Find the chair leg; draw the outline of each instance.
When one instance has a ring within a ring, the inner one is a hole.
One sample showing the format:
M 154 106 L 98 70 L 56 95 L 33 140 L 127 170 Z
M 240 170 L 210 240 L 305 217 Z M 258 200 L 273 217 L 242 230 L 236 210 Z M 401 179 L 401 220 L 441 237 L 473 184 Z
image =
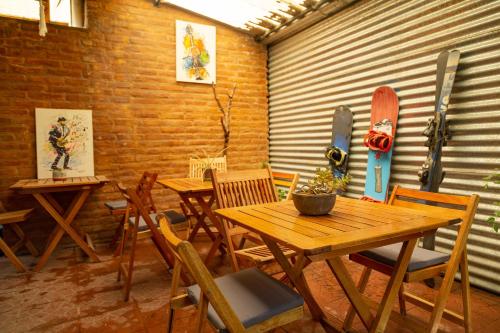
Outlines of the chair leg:
M 120 239 L 120 235 L 121 237 L 123 234 L 123 227 L 124 223 L 123 219 L 122 221 L 123 217 L 122 215 L 122 219 L 119 222 L 119 224 L 115 231 L 115 233 L 109 246 L 111 247 L 109 248 L 115 248 L 115 247 L 117 243 Z
M 22 230 L 19 225 L 15 224 L 9 224 L 10 227 L 22 241 L 24 245 L 29 251 L 32 255 L 36 257 L 40 255 L 38 251 L 29 238 Z
M 121 255 L 123 252 L 130 236 L 130 226 L 129 226 L 125 224 L 124 225 L 122 229 L 122 236 L 119 245 L 117 246 L 113 255 L 114 257 Z
M 169 305 L 169 307 L 167 315 L 167 333 L 171 333 L 173 328 L 173 322 L 175 314 L 175 310 Z
M 402 282 L 401 286 L 398 293 L 399 304 L 400 312 L 401 315 L 406 316 L 407 313 L 406 308 L 405 298 L 404 291 L 404 282 Z
M 372 269 L 368 267 L 365 267 L 361 275 L 357 286 L 358 289 L 362 294 L 365 290 L 367 285 Z M 352 326 L 353 321 L 356 313 L 353 306 L 351 305 L 347 313 L 346 317 L 344 321 L 343 328 L 344 331 L 349 331 Z
M 11 262 L 14 265 L 18 272 L 26 272 L 27 270 L 25 266 L 24 265 L 10 248 L 4 241 L 1 237 L 0 240 L 0 248 L 6 256 Z
M 463 306 L 464 328 L 466 333 L 472 332 L 471 313 L 470 287 L 469 280 L 467 252 L 465 248 L 460 262 L 461 282 L 461 286 Z
M 203 328 L 208 309 L 208 301 L 206 297 L 202 292 L 200 295 L 200 300 L 198 306 L 198 312 L 196 320 L 196 328 L 195 332 L 200 333 L 203 331 Z
M 133 270 L 134 268 L 135 254 L 137 239 L 137 230 L 134 226 L 134 228 L 132 236 L 132 241 L 130 254 L 127 275 L 124 282 L 124 301 L 127 302 L 129 298 L 132 281 Z
M 238 249 L 243 249 L 244 245 L 245 245 L 246 239 L 245 237 L 242 237 L 240 240 L 238 247 Z

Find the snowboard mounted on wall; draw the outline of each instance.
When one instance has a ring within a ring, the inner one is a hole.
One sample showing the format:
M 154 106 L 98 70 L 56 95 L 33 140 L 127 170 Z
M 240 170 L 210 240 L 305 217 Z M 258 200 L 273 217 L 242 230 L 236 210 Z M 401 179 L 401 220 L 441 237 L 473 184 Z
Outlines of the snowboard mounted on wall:
M 387 202 L 394 137 L 396 132 L 399 109 L 398 97 L 393 89 L 387 86 L 383 86 L 376 89 L 372 96 L 370 124 L 370 129 L 364 138 L 364 144 L 369 148 L 367 168 L 365 184 L 365 191 L 362 200 L 378 202 Z
M 348 154 L 351 138 L 353 119 L 352 111 L 346 106 L 340 106 L 336 108 L 333 118 L 331 146 L 326 149 L 325 156 L 329 161 L 330 166 L 333 176 L 337 178 L 341 178 L 346 175 L 347 171 Z
M 445 175 L 442 169 L 441 159 L 442 151 L 442 147 L 446 145 L 450 137 L 446 115 L 460 56 L 460 52 L 456 49 L 451 51 L 444 51 L 440 53 L 437 60 L 436 83 L 435 109 L 434 118 L 429 119 L 426 128 L 422 134 L 428 137 L 425 144 L 429 149 L 427 157 L 418 174 L 421 185 L 420 191 L 438 192 Z M 423 247 L 430 250 L 434 250 L 435 246 L 435 234 L 424 236 Z

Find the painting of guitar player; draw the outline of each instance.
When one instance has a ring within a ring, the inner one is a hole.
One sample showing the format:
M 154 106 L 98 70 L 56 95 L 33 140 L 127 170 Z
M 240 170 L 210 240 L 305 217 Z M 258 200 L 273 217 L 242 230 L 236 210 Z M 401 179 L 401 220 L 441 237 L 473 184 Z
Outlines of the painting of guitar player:
M 211 84 L 216 82 L 216 28 L 213 26 L 204 25 L 177 20 L 176 23 L 176 81 Z
M 92 114 L 92 110 L 50 109 L 37 108 L 35 111 L 36 125 L 37 159 L 37 175 L 38 179 L 47 178 L 51 178 L 54 171 L 64 171 L 64 174 L 69 177 L 94 176 L 93 145 Z

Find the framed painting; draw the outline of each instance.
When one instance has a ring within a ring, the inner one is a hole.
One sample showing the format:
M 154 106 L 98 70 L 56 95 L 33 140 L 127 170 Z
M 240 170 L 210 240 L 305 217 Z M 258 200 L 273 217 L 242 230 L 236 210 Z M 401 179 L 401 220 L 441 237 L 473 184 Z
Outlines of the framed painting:
M 211 84 L 216 82 L 216 30 L 215 26 L 211 26 L 176 20 L 176 81 Z
M 37 160 L 37 175 L 38 179 L 47 178 L 52 178 L 53 170 L 64 170 L 67 177 L 94 176 L 93 136 L 92 121 L 92 110 L 52 109 L 38 108 L 35 110 L 36 130 Z

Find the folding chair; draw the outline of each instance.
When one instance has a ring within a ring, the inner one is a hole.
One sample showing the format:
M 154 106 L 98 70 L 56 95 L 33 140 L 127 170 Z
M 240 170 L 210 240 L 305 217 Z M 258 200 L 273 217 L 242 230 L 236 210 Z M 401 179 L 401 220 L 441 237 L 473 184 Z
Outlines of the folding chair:
M 191 243 L 181 240 L 173 233 L 164 217 L 159 214 L 160 227 L 168 246 L 175 255 L 175 261 L 167 315 L 167 333 L 172 332 L 175 310 L 186 306 L 193 305 L 197 306 L 196 325 L 196 332 L 202 332 L 206 317 L 218 332 L 265 332 L 303 318 L 303 298 L 292 289 L 255 268 L 251 268 L 217 278 L 213 278 Z M 194 279 L 197 284 L 187 287 L 187 294 L 178 295 L 178 286 L 182 270 L 187 271 Z
M 287 193 L 285 200 L 291 200 L 292 196 L 292 194 L 295 190 L 297 186 L 300 177 L 298 173 L 288 173 L 278 172 L 274 172 L 272 173 L 274 185 L 279 189 L 286 189 Z
M 222 173 L 216 171 L 212 171 L 212 181 L 218 208 L 225 208 L 249 205 L 261 204 L 280 201 L 273 183 L 272 171 L 269 166 L 267 169 L 261 169 L 237 171 Z M 222 223 L 224 236 L 219 236 L 218 241 L 225 239 L 233 270 L 238 272 L 239 268 L 237 257 L 255 262 L 259 266 L 274 261 L 274 257 L 266 245 L 259 245 L 264 243 L 259 237 L 240 227 L 232 225 L 229 221 L 223 220 Z M 247 248 L 243 248 L 245 240 L 249 240 L 259 246 Z M 286 256 L 292 256 L 296 253 L 292 249 L 283 248 Z M 209 256 L 217 250 L 219 244 L 215 241 L 209 253 Z M 238 246 L 235 246 L 233 237 L 240 236 L 241 240 Z
M 16 255 L 17 251 L 24 246 L 26 247 L 33 256 L 38 256 L 39 253 L 26 234 L 22 230 L 18 224 L 27 220 L 34 210 L 35 209 L 30 209 L 7 212 L 6 211 L 1 202 L 0 205 L 0 230 L 3 231 L 8 228 L 14 232 L 19 239 L 12 247 L 9 247 L 2 237 L 0 237 L 0 249 L 19 272 L 25 272 L 28 270 Z
M 131 205 L 126 199 L 127 206 L 126 206 L 124 219 L 125 221 L 120 244 L 118 249 L 119 259 L 119 266 L 118 270 L 117 281 L 121 281 L 121 276 L 125 275 L 124 290 L 124 300 L 127 301 L 129 297 L 135 258 L 135 253 L 137 240 L 151 237 L 151 231 L 143 216 L 139 212 L 136 206 Z M 148 218 L 152 221 L 156 221 L 157 210 L 154 204 L 151 192 L 157 177 L 156 173 L 145 172 L 134 192 L 140 200 L 142 206 L 149 214 Z M 184 216 L 174 211 L 168 211 L 164 213 L 169 217 L 172 224 L 179 223 L 186 220 Z M 124 254 L 127 243 L 130 236 L 132 237 L 129 261 L 127 266 L 124 262 Z M 124 197 L 126 193 L 123 187 L 118 184 L 116 185 Z
M 410 208 L 435 213 L 447 213 L 451 210 L 459 212 L 462 217 L 454 247 L 450 255 L 417 247 L 414 251 L 404 278 L 404 282 L 415 282 L 438 276 L 445 272 L 443 282 L 433 303 L 405 291 L 402 285 L 399 291 L 399 302 L 401 315 L 406 315 L 405 301 L 408 301 L 432 313 L 429 321 L 428 332 L 437 332 L 440 321 L 442 317 L 463 326 L 466 332 L 471 332 L 471 310 L 469 280 L 466 244 L 468 235 L 472 224 L 479 200 L 478 195 L 463 196 L 424 192 L 395 186 L 388 204 Z M 361 292 L 365 290 L 371 271 L 375 270 L 387 275 L 391 275 L 402 243 L 380 247 L 348 256 L 352 260 L 366 266 L 358 283 L 358 287 Z M 460 315 L 445 308 L 454 279 L 456 271 L 460 268 L 463 308 L 463 315 Z M 348 330 L 351 326 L 355 313 L 351 307 L 348 312 L 344 325 L 344 330 Z

